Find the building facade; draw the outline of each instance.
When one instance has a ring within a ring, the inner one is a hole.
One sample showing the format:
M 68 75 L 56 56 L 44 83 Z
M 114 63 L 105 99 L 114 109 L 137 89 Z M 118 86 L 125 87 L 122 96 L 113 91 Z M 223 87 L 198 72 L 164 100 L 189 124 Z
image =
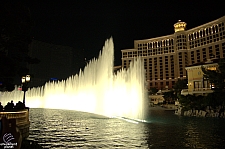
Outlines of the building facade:
M 206 78 L 204 78 L 204 74 L 202 70 L 202 66 L 203 67 L 207 70 L 211 70 L 216 71 L 218 68 L 218 63 L 220 59 L 212 58 L 214 59 L 208 59 L 207 61 L 194 64 L 185 68 L 187 72 L 188 80 L 188 89 L 183 89 L 181 92 L 182 95 L 187 95 L 189 94 L 194 95 L 192 94 L 199 95 L 206 95 L 213 92 L 212 88 L 213 89 L 215 87 L 213 83 L 210 83 L 208 79 Z
M 134 41 L 134 49 L 127 49 L 121 50 L 122 54 L 122 68 L 128 68 L 131 61 L 137 56 L 141 56 L 144 62 L 144 67 L 146 71 L 146 79 L 148 86 L 148 88 L 155 87 L 159 89 L 172 88 L 175 83 L 178 79 L 187 79 L 187 73 L 184 67 L 200 62 L 205 61 L 213 57 L 218 58 L 225 58 L 225 16 L 222 17 L 213 21 L 191 29 L 186 30 L 186 23 L 179 20 L 174 26 L 175 33 L 171 35 L 148 39 Z

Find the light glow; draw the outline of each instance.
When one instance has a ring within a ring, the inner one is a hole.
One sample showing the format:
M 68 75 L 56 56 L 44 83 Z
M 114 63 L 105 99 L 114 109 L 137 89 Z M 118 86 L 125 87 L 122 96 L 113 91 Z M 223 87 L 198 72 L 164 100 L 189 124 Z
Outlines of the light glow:
M 26 75 L 26 81 L 29 82 L 30 80 L 30 75 Z
M 102 52 L 100 51 L 98 59 L 94 59 L 90 60 L 84 69 L 84 71 L 80 71 L 78 75 L 71 76 L 65 80 L 56 82 L 56 81 L 47 83 L 43 86 L 38 88 L 33 88 L 27 91 L 26 96 L 26 106 L 33 108 L 42 108 L 63 109 L 67 109 L 88 112 L 106 116 L 111 117 L 125 117 L 131 119 L 138 119 L 143 120 L 145 116 L 145 101 L 146 97 L 145 86 L 145 72 L 141 57 L 136 59 L 130 63 L 130 67 L 127 69 L 123 69 L 119 70 L 116 74 L 113 74 L 114 48 L 113 40 L 110 39 L 105 42 Z M 7 102 L 11 100 L 15 102 L 23 99 L 23 92 L 16 90 L 8 93 L 4 92 L 0 98 L 5 100 Z
M 21 83 L 25 83 L 26 79 L 26 77 L 22 77 L 21 81 L 23 82 Z

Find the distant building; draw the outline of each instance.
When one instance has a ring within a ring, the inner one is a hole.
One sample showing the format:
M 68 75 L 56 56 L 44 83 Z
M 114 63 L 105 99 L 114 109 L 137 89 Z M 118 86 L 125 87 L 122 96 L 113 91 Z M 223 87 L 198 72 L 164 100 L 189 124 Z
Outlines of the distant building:
M 163 104 L 163 103 L 165 100 L 162 94 L 160 95 L 154 94 L 156 95 L 149 95 L 150 103 L 152 103 L 152 105 Z
M 178 79 L 187 79 L 187 74 L 185 68 L 186 67 L 193 64 L 204 61 L 213 57 L 218 58 L 225 58 L 225 16 L 213 21 L 191 29 L 185 31 L 187 23 L 180 21 L 174 24 L 174 34 L 155 38 L 139 40 L 134 40 L 134 49 L 126 49 L 122 50 L 122 68 L 128 68 L 130 63 L 135 57 L 140 56 L 143 58 L 144 63 L 144 67 L 146 70 L 146 79 L 148 83 L 148 89 L 155 87 L 159 89 L 163 89 L 168 87 L 168 89 L 172 88 L 175 83 Z
M 113 71 L 116 75 L 117 71 L 118 71 L 122 69 L 122 66 L 120 65 L 119 66 L 115 66 L 113 67 Z
M 72 47 L 57 45 L 47 43 L 35 40 L 33 40 L 29 47 L 29 53 L 31 57 L 35 57 L 39 59 L 41 63 L 29 66 L 31 77 L 31 81 L 30 86 L 39 86 L 43 85 L 46 81 L 55 80 L 60 80 L 65 79 L 71 75 L 72 73 L 73 54 L 73 50 Z
M 185 68 L 187 70 L 188 82 L 188 89 L 183 89 L 181 92 L 182 95 L 187 95 L 189 94 L 194 95 L 192 94 L 199 95 L 207 95 L 208 93 L 212 93 L 213 91 L 212 89 L 215 87 L 214 84 L 210 83 L 208 79 L 204 78 L 204 74 L 202 71 L 202 67 L 203 67 L 208 70 L 215 70 L 215 72 L 218 68 L 218 65 L 219 59 L 215 59 L 215 58 L 213 59 L 208 59 L 207 61 L 194 64 Z

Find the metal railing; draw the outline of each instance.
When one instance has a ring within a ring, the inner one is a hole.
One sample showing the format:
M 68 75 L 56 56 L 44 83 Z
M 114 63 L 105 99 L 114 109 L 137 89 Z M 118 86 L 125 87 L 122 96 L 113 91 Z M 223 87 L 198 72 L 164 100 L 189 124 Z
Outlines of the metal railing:
M 2 119 L 4 117 L 8 119 L 16 119 L 16 125 L 19 129 L 21 133 L 22 138 L 27 138 L 29 135 L 29 129 L 30 125 L 29 116 L 29 109 L 22 109 L 24 110 L 16 111 L 1 111 L 0 114 L 0 119 Z
M 2 117 L 6 117 L 8 119 L 16 119 L 16 124 L 18 125 L 22 124 L 29 123 L 29 113 L 28 109 L 23 109 L 25 110 L 18 111 L 14 111 L 10 112 L 12 111 L 9 111 L 5 112 L 7 111 L 0 112 L 0 120 Z
M 183 89 L 181 92 L 181 94 L 186 94 L 191 93 L 189 94 L 198 93 L 210 93 L 214 91 L 210 88 L 196 88 L 191 90 L 189 89 Z

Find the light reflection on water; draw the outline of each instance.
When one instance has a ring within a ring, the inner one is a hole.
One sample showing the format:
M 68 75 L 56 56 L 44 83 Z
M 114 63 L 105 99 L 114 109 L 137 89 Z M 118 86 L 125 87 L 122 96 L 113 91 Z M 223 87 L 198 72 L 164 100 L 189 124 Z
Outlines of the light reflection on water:
M 154 148 L 202 148 L 206 149 L 217 148 L 224 148 L 225 136 L 225 119 L 201 118 L 181 117 L 174 115 L 172 111 L 166 111 L 150 110 L 149 112 L 148 123 L 131 123 L 120 119 L 112 118 L 108 118 L 88 113 L 66 110 L 42 109 L 30 109 L 30 119 L 31 123 L 29 139 L 37 141 L 45 148 Z

